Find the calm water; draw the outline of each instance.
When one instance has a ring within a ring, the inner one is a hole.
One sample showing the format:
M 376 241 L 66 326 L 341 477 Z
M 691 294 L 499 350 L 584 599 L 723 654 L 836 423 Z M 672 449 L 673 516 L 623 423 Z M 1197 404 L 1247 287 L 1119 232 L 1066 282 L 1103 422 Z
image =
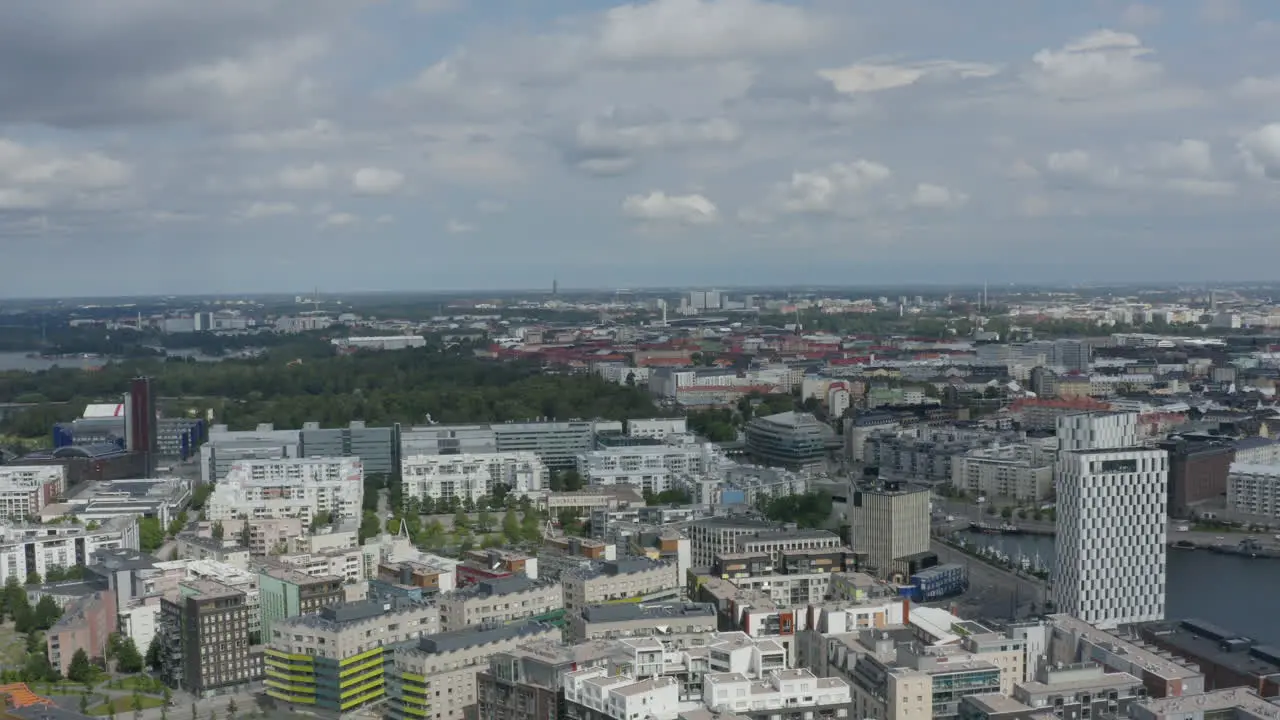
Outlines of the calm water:
M 1166 616 L 1172 619 L 1198 618 L 1269 644 L 1280 644 L 1280 625 L 1274 612 L 1274 598 L 1280 598 L 1280 560 L 1250 559 L 1218 555 L 1203 551 L 1170 549 L 1168 554 Z M 968 534 L 969 541 L 985 542 L 1015 558 L 1021 553 L 1034 558 L 1037 552 L 1047 565 L 1053 566 L 1053 538 L 1037 536 L 988 536 Z
M 101 367 L 110 361 L 106 358 L 84 358 L 76 357 L 53 359 L 33 358 L 27 357 L 27 353 L 19 352 L 0 352 L 0 371 L 14 370 L 33 371 L 47 370 L 55 366 L 67 368 L 80 368 Z

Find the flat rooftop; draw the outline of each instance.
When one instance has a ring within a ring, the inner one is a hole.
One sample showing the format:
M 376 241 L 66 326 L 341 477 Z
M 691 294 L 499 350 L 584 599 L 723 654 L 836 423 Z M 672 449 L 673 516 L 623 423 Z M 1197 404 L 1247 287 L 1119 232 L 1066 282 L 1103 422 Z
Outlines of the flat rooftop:
M 714 621 L 716 614 L 715 604 L 709 603 L 670 602 L 646 604 L 625 603 L 587 606 L 582 611 L 582 616 L 587 623 L 625 622 L 642 620 L 649 621 L 657 621 L 682 618 L 710 618 Z
M 1141 707 L 1159 718 L 1170 717 L 1180 718 L 1235 709 L 1242 716 L 1271 720 L 1280 720 L 1280 707 L 1265 700 L 1251 689 L 1240 687 L 1215 691 L 1197 695 L 1148 699 L 1140 703 Z
M 999 693 L 989 693 L 985 694 L 968 695 L 964 699 L 975 704 L 981 709 L 987 713 L 993 714 L 1023 712 L 1031 711 L 1032 708 L 1012 698 Z
M 1210 624 L 1195 620 L 1175 621 L 1167 620 L 1142 624 L 1139 628 L 1140 633 L 1178 652 L 1210 662 L 1244 675 L 1262 676 L 1280 673 L 1280 655 L 1275 648 L 1257 644 L 1253 640 Z
M 1097 628 L 1075 617 L 1065 614 L 1054 614 L 1048 616 L 1054 625 L 1114 653 L 1122 655 L 1131 663 L 1141 665 L 1146 671 L 1165 679 L 1187 679 L 1197 677 L 1200 673 L 1178 661 L 1170 659 L 1144 646 L 1125 640 L 1114 634 Z M 912 612 L 913 619 L 917 612 Z

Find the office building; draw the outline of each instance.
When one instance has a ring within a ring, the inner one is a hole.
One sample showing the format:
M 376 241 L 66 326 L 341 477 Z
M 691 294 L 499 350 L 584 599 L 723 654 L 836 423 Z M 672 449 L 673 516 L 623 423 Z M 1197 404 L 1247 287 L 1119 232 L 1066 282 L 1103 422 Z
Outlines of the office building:
M 33 517 L 39 517 L 45 507 L 58 501 L 66 492 L 66 467 L 57 465 L 0 465 L 0 518 L 20 521 Z
M 421 638 L 417 645 L 397 649 L 389 672 L 387 712 L 392 720 L 461 720 L 477 716 L 477 674 L 489 668 L 489 659 L 499 653 L 512 651 L 521 646 L 560 638 L 560 629 L 534 620 L 516 623 L 442 633 Z
M 498 452 L 532 452 L 538 455 L 549 469 L 556 470 L 574 469 L 578 456 L 594 449 L 596 432 L 622 432 L 622 423 L 614 421 L 570 421 L 565 422 L 509 423 L 492 425 Z
M 525 576 L 511 576 L 480 581 L 473 586 L 442 595 L 438 601 L 442 632 L 448 633 L 465 630 L 478 626 L 516 622 L 531 618 L 561 622 L 564 614 L 562 589 L 559 583 L 533 580 Z
M 266 460 L 300 458 L 345 458 L 358 459 L 364 473 L 371 475 L 392 476 L 399 470 L 400 448 L 398 427 L 369 427 L 360 421 L 353 421 L 347 427 L 321 428 L 317 422 L 306 422 L 301 429 L 277 429 L 269 423 L 259 425 L 255 430 L 231 431 L 224 425 L 214 425 L 210 428 L 207 441 L 200 447 L 201 483 L 221 482 L 235 463 L 244 460 Z
M 746 517 L 727 516 L 707 518 L 690 522 L 683 529 L 689 540 L 691 562 L 693 567 L 706 567 L 712 565 L 718 555 L 739 552 L 761 552 L 776 558 L 783 552 L 789 551 L 837 548 L 843 544 L 838 536 L 826 530 L 810 529 L 798 529 L 778 523 Z
M 249 619 L 251 612 L 242 591 L 212 580 L 193 580 L 182 582 L 179 589 L 161 600 L 161 665 L 160 678 L 169 686 L 199 696 L 235 691 L 262 676 L 262 656 L 249 650 Z
M 839 443 L 830 427 L 820 422 L 812 414 L 790 411 L 752 419 L 745 428 L 745 442 L 748 455 L 761 464 L 799 469 L 820 465 L 826 458 L 828 450 L 838 449 Z
M 317 613 L 323 608 L 341 604 L 344 599 L 344 577 L 332 575 L 313 577 L 293 568 L 265 568 L 259 574 L 258 585 L 261 616 L 261 636 L 268 641 L 275 636 L 273 630 L 276 623 L 287 618 Z
M 1267 697 L 1280 696 L 1280 653 L 1273 647 L 1205 621 L 1190 619 L 1179 621 L 1170 620 L 1141 624 L 1135 627 L 1139 638 L 1150 645 L 1184 660 L 1198 668 L 1204 675 L 1204 688 L 1210 691 L 1236 687 L 1248 687 Z
M 1168 454 L 1163 450 L 1151 450 L 1113 444 L 1135 441 L 1136 414 L 1109 413 L 1092 415 L 1072 415 L 1059 420 L 1059 433 L 1066 449 L 1058 458 L 1056 485 L 1057 519 L 1055 581 L 1052 587 L 1056 609 L 1102 628 L 1164 618 L 1166 569 Z
M 567 571 L 559 578 L 563 589 L 563 606 L 567 614 L 573 614 L 588 606 L 606 603 L 635 603 L 679 599 L 682 593 L 683 580 L 678 576 L 676 564 L 656 561 L 645 558 L 629 558 L 590 564 L 586 567 Z
M 309 522 L 316 514 L 325 513 L 334 520 L 359 520 L 362 512 L 363 484 L 363 470 L 359 458 L 322 458 L 259 460 L 246 460 L 235 463 L 224 479 L 216 485 L 206 504 L 206 517 L 210 520 L 224 520 L 245 517 L 251 520 L 299 517 Z
M 547 467 L 534 452 L 505 452 L 485 454 L 413 455 L 403 457 L 401 474 L 404 499 L 430 499 L 435 502 L 468 501 L 476 502 L 482 498 L 493 496 L 496 485 L 503 485 L 510 491 L 521 495 L 540 490 L 549 485 Z
M 930 552 L 930 492 L 927 487 L 894 481 L 880 481 L 855 487 L 848 509 L 854 551 L 867 554 L 864 570 L 885 578 L 896 578 L 903 582 L 913 574 L 936 563 L 936 559 Z
M 402 428 L 400 438 L 400 453 L 402 458 L 418 455 L 484 455 L 497 453 L 497 441 L 495 433 L 491 425 L 430 425 Z
M 438 632 L 438 611 L 432 606 L 420 603 L 368 600 L 360 602 L 327 606 L 314 613 L 281 619 L 273 623 L 265 654 L 266 695 L 297 711 L 345 714 L 386 697 L 386 672 L 393 664 L 394 650 L 398 646 Z

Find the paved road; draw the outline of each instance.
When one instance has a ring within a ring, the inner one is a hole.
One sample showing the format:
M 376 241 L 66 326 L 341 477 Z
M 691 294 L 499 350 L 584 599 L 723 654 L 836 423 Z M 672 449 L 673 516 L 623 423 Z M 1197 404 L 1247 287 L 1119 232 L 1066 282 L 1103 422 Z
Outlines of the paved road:
M 962 596 L 942 604 L 956 604 L 963 615 L 985 615 L 995 617 L 1006 617 L 1025 618 L 1036 614 L 1041 611 L 1049 595 L 1044 582 L 1034 578 L 1016 574 L 981 561 L 935 540 L 931 549 L 938 555 L 940 562 L 961 564 L 967 567 L 969 579 L 969 591 Z

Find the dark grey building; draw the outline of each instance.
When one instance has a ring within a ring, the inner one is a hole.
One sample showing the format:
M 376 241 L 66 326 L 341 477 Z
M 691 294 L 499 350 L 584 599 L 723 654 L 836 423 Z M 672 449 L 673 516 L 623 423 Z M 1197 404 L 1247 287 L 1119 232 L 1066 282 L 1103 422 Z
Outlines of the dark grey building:
M 823 462 L 829 450 L 840 448 L 840 441 L 831 428 L 817 420 L 812 414 L 790 411 L 753 419 L 745 428 L 745 444 L 747 454 L 762 464 L 800 469 L 814 466 Z
M 262 677 L 262 651 L 251 652 L 249 641 L 249 611 L 245 592 L 211 580 L 183 581 L 179 593 L 161 599 L 160 630 L 161 680 L 172 687 L 200 696 L 236 691 Z

